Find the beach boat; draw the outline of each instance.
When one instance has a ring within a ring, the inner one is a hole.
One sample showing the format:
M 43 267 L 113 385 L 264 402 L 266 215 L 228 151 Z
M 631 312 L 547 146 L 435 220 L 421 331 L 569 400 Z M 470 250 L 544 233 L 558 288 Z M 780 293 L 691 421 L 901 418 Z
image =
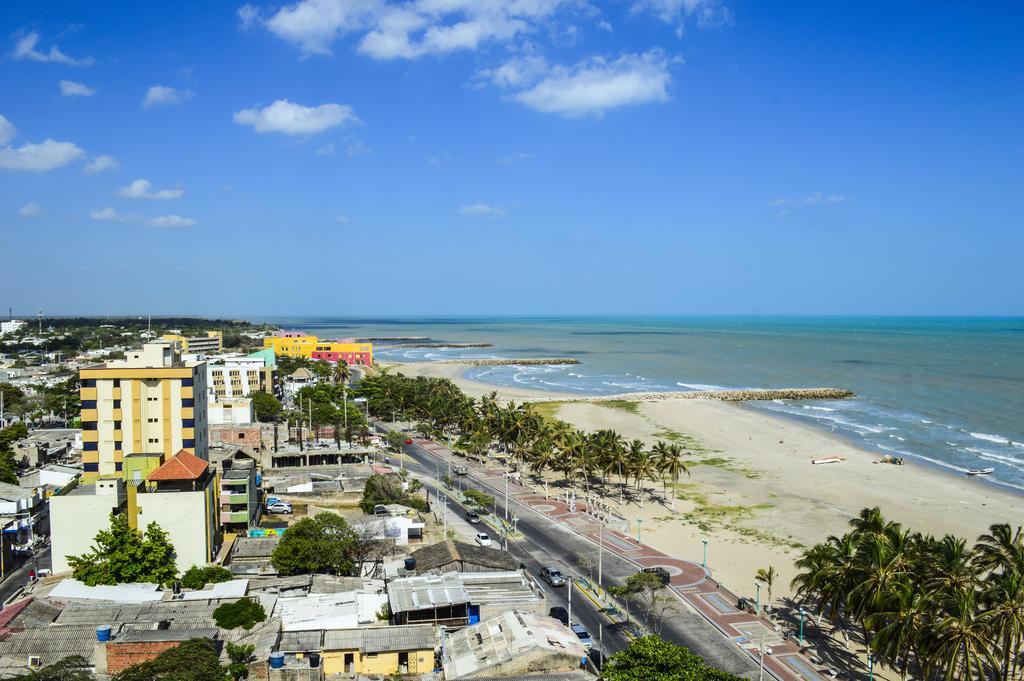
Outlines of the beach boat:
M 815 459 L 811 459 L 811 463 L 816 465 L 821 464 L 825 464 L 838 463 L 844 460 L 841 456 L 829 456 Z
M 994 468 L 986 468 L 982 469 L 970 469 L 965 473 L 969 476 L 988 475 L 994 472 Z

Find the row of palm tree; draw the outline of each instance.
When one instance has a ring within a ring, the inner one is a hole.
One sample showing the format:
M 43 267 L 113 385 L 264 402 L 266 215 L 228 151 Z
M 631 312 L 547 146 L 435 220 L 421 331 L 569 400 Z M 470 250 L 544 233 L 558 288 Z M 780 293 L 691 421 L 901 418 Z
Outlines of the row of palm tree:
M 799 600 L 838 625 L 844 632 L 851 623 L 859 627 L 875 660 L 899 671 L 901 678 L 944 679 L 1019 679 L 1024 668 L 1021 648 L 1024 637 L 1024 532 L 1007 524 L 994 525 L 970 547 L 965 540 L 949 535 L 939 538 L 907 530 L 898 523 L 886 521 L 877 507 L 863 510 L 851 523 L 851 531 L 810 548 L 795 563 L 801 571 L 792 581 Z
M 512 464 L 540 478 L 548 471 L 561 474 L 566 486 L 582 487 L 588 500 L 595 493 L 605 496 L 613 494 L 611 479 L 617 478 L 619 503 L 624 502 L 627 489 L 633 487 L 642 507 L 645 482 L 661 481 L 666 497 L 670 480 L 674 488 L 683 474 L 690 474 L 683 460 L 684 449 L 679 444 L 660 441 L 650 448 L 641 440 L 626 441 L 612 429 L 586 433 L 561 420 L 543 417 L 530 404 L 500 404 L 494 392 L 477 400 L 467 397 L 451 380 L 425 377 L 408 378 L 400 374 L 383 373 L 364 378 L 356 392 L 366 398 L 371 413 L 394 420 L 411 419 L 420 422 L 422 431 L 455 439 L 455 448 L 471 456 L 489 457 L 495 448 Z M 671 494 L 674 511 L 676 494 Z

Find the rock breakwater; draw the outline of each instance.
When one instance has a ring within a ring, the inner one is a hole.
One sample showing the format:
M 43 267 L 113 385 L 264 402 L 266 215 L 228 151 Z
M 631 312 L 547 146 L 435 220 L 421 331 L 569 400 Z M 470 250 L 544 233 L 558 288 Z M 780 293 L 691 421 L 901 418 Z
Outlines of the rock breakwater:
M 457 359 L 441 360 L 435 363 L 475 366 L 523 366 L 546 365 L 575 365 L 583 363 L 580 360 L 571 358 L 532 358 L 510 359 L 499 359 L 488 358 L 484 359 Z
M 839 388 L 821 387 L 823 388 L 790 388 L 734 390 L 716 390 L 665 392 L 638 392 L 588 398 L 586 401 L 596 402 L 609 401 L 651 401 L 681 399 L 696 400 L 740 401 L 791 400 L 828 400 L 849 399 L 857 396 L 852 391 Z
M 401 343 L 386 346 L 392 348 L 429 348 L 489 348 L 494 346 L 490 343 Z

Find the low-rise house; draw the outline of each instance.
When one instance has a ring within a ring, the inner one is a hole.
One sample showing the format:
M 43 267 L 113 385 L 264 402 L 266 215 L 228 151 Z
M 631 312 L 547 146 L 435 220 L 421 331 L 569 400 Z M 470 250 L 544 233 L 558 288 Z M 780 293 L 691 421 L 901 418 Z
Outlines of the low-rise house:
M 475 625 L 447 634 L 443 649 L 442 665 L 446 679 L 479 679 L 489 677 L 504 677 L 527 678 L 532 674 L 570 673 L 580 669 L 586 662 L 586 650 L 572 631 L 557 620 L 548 616 L 511 610 L 487 619 Z
M 83 469 L 59 464 L 47 464 L 39 468 L 29 470 L 19 476 L 19 486 L 26 489 L 37 488 L 44 488 L 47 496 L 57 493 L 81 478 Z
M 109 517 L 112 512 L 121 513 L 127 510 L 127 489 L 120 474 L 99 477 L 94 484 L 80 486 L 63 495 L 51 497 L 50 506 L 52 568 L 55 573 L 67 572 L 70 568 L 66 557 L 88 553 L 98 532 L 109 527 Z
M 81 443 L 81 431 L 77 429 L 41 429 L 32 431 L 29 436 L 19 441 L 14 444 L 15 457 L 18 461 L 25 457 L 31 466 L 42 466 L 48 463 L 63 460 L 69 457 L 75 447 L 76 442 Z
M 422 541 L 425 524 L 422 518 L 403 516 L 381 516 L 358 521 L 353 524 L 353 529 L 364 539 L 382 541 L 393 541 L 398 546 L 405 546 L 412 542 Z
M 361 675 L 383 677 L 398 672 L 403 675 L 424 674 L 434 670 L 436 652 L 439 642 L 437 630 L 433 625 L 412 625 L 351 628 L 283 633 L 277 650 L 300 659 L 308 657 L 312 653 L 321 654 L 323 673 L 329 677 Z
M 242 532 L 258 524 L 261 510 L 258 486 L 256 482 L 256 465 L 250 458 L 226 460 L 220 483 L 220 519 L 225 531 Z
M 286 632 L 344 628 L 355 628 L 360 626 L 386 623 L 386 616 L 383 620 L 379 617 L 386 612 L 385 607 L 388 602 L 382 581 L 366 580 L 359 589 L 333 593 L 311 593 L 302 597 L 277 599 L 277 614 L 281 620 L 281 629 Z
M 251 398 L 223 398 L 208 402 L 208 418 L 210 425 L 226 425 L 243 426 L 252 424 L 255 419 L 253 404 Z
M 113 676 L 132 666 L 149 661 L 191 639 L 209 639 L 219 646 L 219 630 L 215 628 L 132 630 L 125 631 L 96 647 L 94 663 L 97 673 Z
M 540 614 L 546 612 L 546 599 L 541 588 L 523 572 L 517 571 L 463 573 L 451 572 L 393 579 L 388 583 L 388 594 L 393 624 L 430 623 L 458 627 L 473 624 L 514 608 Z
M 448 540 L 412 551 L 408 556 L 416 562 L 408 571 L 413 574 L 438 574 L 448 572 L 492 572 L 513 571 L 519 569 L 519 563 L 509 552 L 497 549 L 483 547 L 465 542 Z
M 237 537 L 232 544 L 227 566 L 234 575 L 277 575 L 276 571 L 270 563 L 272 555 L 280 541 L 281 536 L 269 536 L 265 537 Z

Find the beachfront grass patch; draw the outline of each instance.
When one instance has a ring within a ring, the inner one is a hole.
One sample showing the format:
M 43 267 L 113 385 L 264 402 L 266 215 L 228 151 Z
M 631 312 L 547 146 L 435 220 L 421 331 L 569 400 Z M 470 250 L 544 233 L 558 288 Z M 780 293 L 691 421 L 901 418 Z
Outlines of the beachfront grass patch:
M 607 401 L 602 401 L 598 403 L 602 406 L 623 410 L 633 414 L 639 414 L 640 403 L 635 401 L 619 400 L 611 400 Z
M 528 408 L 542 417 L 547 420 L 556 420 L 559 412 L 561 408 L 565 403 L 561 401 L 544 401 L 542 402 L 530 402 L 525 404 Z

